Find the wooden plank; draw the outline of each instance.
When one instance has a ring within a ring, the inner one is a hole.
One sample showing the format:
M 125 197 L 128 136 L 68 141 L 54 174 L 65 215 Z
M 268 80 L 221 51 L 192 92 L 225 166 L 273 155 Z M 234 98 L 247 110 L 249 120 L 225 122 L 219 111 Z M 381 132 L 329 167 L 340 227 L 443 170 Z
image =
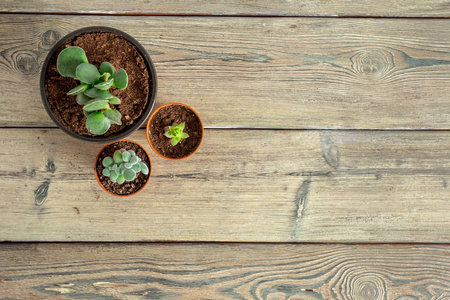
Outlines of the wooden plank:
M 150 152 L 153 168 L 152 177 L 146 189 L 136 196 L 125 199 L 110 196 L 100 188 L 94 178 L 93 167 L 95 156 L 102 146 L 76 141 L 58 130 L 16 129 L 1 129 L 0 136 L 2 141 L 0 167 L 0 207 L 2 214 L 0 221 L 0 241 L 227 241 L 284 242 L 295 241 L 320 242 L 449 242 L 450 206 L 450 132 L 383 132 L 236 130 L 207 130 L 202 146 L 192 158 L 178 162 L 167 161 Z M 144 129 L 130 136 L 151 151 L 147 143 Z M 36 199 L 44 202 L 42 206 L 35 205 Z
M 250 0 L 221 2 L 194 0 L 172 1 L 136 0 L 123 2 L 111 0 L 104 0 L 101 5 L 92 5 L 92 2 L 85 0 L 66 2 L 62 0 L 3 0 L 0 12 L 63 13 L 104 14 L 190 15 L 197 15 L 216 16 L 225 15 L 240 16 L 244 15 L 251 16 L 372 16 L 395 17 L 450 17 L 450 6 L 446 0 L 417 0 L 405 2 L 392 0 L 377 0 L 355 1 L 348 0 L 318 1 L 311 0 L 297 1 L 282 0 L 272 1 L 254 1 Z
M 405 245 L 250 245 L 245 244 L 229 245 L 205 244 L 71 244 L 2 244 L 0 248 L 0 284 L 2 296 L 8 299 L 202 299 L 402 299 L 448 299 L 450 292 L 450 250 L 449 246 Z
M 38 91 L 40 66 L 54 42 L 71 31 L 85 26 L 103 24 L 123 30 L 136 37 L 148 50 L 155 62 L 159 80 L 157 105 L 180 100 L 199 111 L 207 127 L 239 127 L 317 129 L 450 129 L 450 112 L 448 104 L 450 69 L 450 20 L 382 19 L 215 18 L 147 17 L 129 17 L 5 15 L 0 20 L 0 82 L 2 110 L 0 114 L 0 124 L 4 126 L 53 126 L 44 109 Z

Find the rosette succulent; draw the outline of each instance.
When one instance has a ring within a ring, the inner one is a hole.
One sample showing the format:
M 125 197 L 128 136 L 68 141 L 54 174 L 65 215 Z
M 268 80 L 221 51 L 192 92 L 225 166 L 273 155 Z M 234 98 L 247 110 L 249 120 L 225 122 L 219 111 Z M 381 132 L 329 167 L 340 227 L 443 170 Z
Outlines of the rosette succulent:
M 181 140 L 189 137 L 189 135 L 183 131 L 185 127 L 185 123 L 177 124 L 174 122 L 172 126 L 168 126 L 168 130 L 165 132 L 165 136 L 171 139 L 171 144 L 174 146 L 178 144 Z
M 101 135 L 107 132 L 112 124 L 116 124 L 121 125 L 121 114 L 112 105 L 117 105 L 121 103 L 119 99 L 107 91 L 113 86 L 124 90 L 128 84 L 128 75 L 124 69 L 117 70 L 108 62 L 103 62 L 98 70 L 94 65 L 89 63 L 84 50 L 79 47 L 69 47 L 61 51 L 57 59 L 57 69 L 61 76 L 73 78 L 80 81 L 80 85 L 70 90 L 67 94 L 75 96 L 78 104 L 83 105 L 83 111 L 87 118 L 86 125 L 88 131 L 96 135 Z
M 136 177 L 139 172 L 141 172 L 145 175 L 148 175 L 149 169 L 147 165 L 138 157 L 134 151 L 130 150 L 121 149 L 115 151 L 113 157 L 105 157 L 102 162 L 103 166 L 105 167 L 102 172 L 103 176 L 109 177 L 112 182 L 117 182 L 118 184 L 122 184 L 126 181 L 133 181 Z

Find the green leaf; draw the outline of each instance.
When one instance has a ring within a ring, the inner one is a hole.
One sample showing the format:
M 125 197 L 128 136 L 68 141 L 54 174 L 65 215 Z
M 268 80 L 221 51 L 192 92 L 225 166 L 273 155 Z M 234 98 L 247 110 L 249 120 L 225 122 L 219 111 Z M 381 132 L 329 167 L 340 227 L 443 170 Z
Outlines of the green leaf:
M 115 71 L 115 69 L 112 64 L 111 64 L 108 62 L 103 62 L 100 66 L 100 68 L 99 69 L 101 74 L 107 73 L 105 72 L 112 74 L 110 75 L 114 75 Z
M 123 178 L 124 176 L 125 180 L 130 181 L 134 180 L 136 177 L 136 172 L 132 169 L 126 169 L 123 175 Z
M 89 88 L 90 85 L 86 84 L 81 84 L 83 85 L 80 85 L 70 90 L 67 94 L 68 95 L 77 95 L 84 92 L 87 88 Z
M 117 183 L 122 184 L 126 181 L 125 180 L 124 175 L 119 175 L 117 179 Z
M 129 154 L 130 152 L 131 157 L 136 156 L 136 155 L 135 151 L 131 150 L 128 150 Z
M 116 179 L 114 179 L 110 177 L 110 180 L 114 183 L 118 182 L 117 181 L 117 177 Z
M 89 89 L 84 93 L 88 96 L 92 98 L 96 98 L 109 99 L 113 97 L 108 91 L 102 90 L 96 88 L 92 88 L 90 89 Z
M 87 117 L 89 117 L 90 114 L 92 114 L 92 112 L 87 112 L 83 110 L 84 115 Z
M 139 164 L 141 168 L 141 171 L 144 175 L 148 175 L 149 173 L 149 169 L 145 163 L 141 162 Z
M 116 171 L 111 171 L 111 173 L 110 178 L 116 180 L 117 180 L 119 175 L 118 174 Z
M 122 154 L 123 161 L 127 163 L 130 161 L 131 154 L 127 151 L 124 151 Z
M 94 65 L 87 63 L 81 63 L 76 69 L 76 75 L 79 80 L 84 83 L 93 84 L 101 75 L 98 71 L 96 67 Z
M 107 117 L 113 123 L 118 125 L 122 125 L 121 119 L 121 115 L 119 111 L 112 109 L 107 109 L 103 112 L 106 118 Z
M 141 171 L 141 167 L 139 163 L 135 164 L 134 164 L 131 169 L 135 171 L 137 173 Z
M 82 93 L 78 94 L 76 98 L 76 102 L 81 105 L 87 104 L 86 103 L 90 100 L 92 100 L 92 98 L 84 94 L 85 93 Z
M 184 130 L 185 126 L 185 122 L 182 123 L 177 126 L 176 126 L 175 122 L 173 125 L 175 126 L 182 131 Z
M 108 81 L 108 80 L 111 76 L 111 74 L 107 72 L 103 73 L 102 73 L 98 80 L 96 80 L 95 84 L 97 84 L 101 82 L 105 82 Z
M 123 162 L 122 155 L 120 151 L 121 150 L 116 150 L 114 153 L 113 158 L 116 164 L 121 164 Z
M 137 156 L 134 156 L 130 157 L 130 162 L 133 166 L 134 165 L 138 162 L 138 157 Z
M 173 137 L 171 140 L 171 144 L 174 146 L 178 144 L 180 142 L 181 138 L 182 137 Z
M 115 105 L 119 105 L 121 102 L 122 101 L 118 98 L 114 96 L 111 96 L 113 97 L 109 99 L 109 103 Z
M 57 59 L 57 67 L 59 74 L 65 77 L 77 78 L 76 74 L 76 70 L 79 65 L 84 63 L 88 63 L 88 60 L 86 56 L 85 52 L 82 48 L 78 47 L 69 47 L 60 52 Z
M 112 78 L 108 80 L 94 85 L 95 88 L 102 90 L 107 90 L 113 85 L 114 79 Z
M 111 123 L 108 118 L 105 117 L 101 111 L 97 111 L 99 112 L 94 112 L 92 113 L 87 117 L 86 124 L 88 131 L 96 135 L 101 135 L 105 133 L 109 130 Z
M 128 162 L 126 163 L 124 163 L 124 167 L 127 169 L 131 169 L 133 165 L 134 164 L 132 164 Z
M 121 164 L 120 165 L 118 171 L 119 171 L 119 175 L 122 175 L 124 173 L 125 169 L 125 167 L 123 163 Z
M 173 138 L 175 136 L 169 131 L 167 131 L 167 133 L 166 131 L 164 135 L 169 138 Z
M 100 99 L 96 98 L 98 99 L 93 99 L 88 101 L 83 107 L 83 111 L 84 110 L 88 112 L 96 111 L 105 109 L 109 107 L 109 103 L 108 100 L 104 99 Z
M 109 169 L 105 168 L 104 170 L 103 168 L 102 174 L 107 177 L 109 177 L 111 175 L 111 171 Z
M 113 75 L 114 81 L 113 86 L 114 86 L 120 89 L 124 89 L 127 87 L 128 83 L 128 76 L 125 70 L 124 69 L 120 69 Z
M 113 166 L 114 162 L 112 158 L 110 157 L 105 157 L 102 162 L 102 163 L 104 167 L 109 167 Z
M 190 136 L 186 133 L 185 132 L 181 133 L 181 138 L 187 138 Z

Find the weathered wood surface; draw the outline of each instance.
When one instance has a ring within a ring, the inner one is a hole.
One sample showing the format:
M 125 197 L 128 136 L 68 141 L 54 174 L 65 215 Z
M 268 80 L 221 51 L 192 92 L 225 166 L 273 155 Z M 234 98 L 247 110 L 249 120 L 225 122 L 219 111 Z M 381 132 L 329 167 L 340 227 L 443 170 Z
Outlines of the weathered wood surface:
M 1 296 L 7 299 L 290 299 L 375 299 L 410 300 L 427 299 L 442 300 L 450 297 L 450 250 L 449 246 L 375 245 L 279 245 L 155 244 L 122 245 L 114 244 L 2 244 L 0 248 L 0 282 Z
M 2 90 L 0 120 L 1 126 L 54 126 L 43 108 L 38 90 L 40 68 L 50 48 L 59 38 L 78 28 L 93 25 L 106 25 L 126 31 L 139 40 L 150 53 L 156 65 L 159 81 L 157 105 L 177 101 L 190 105 L 200 113 L 207 127 L 236 127 L 320 129 L 450 129 L 450 113 L 448 97 L 450 91 L 450 19 L 333 19 L 300 18 L 126 17 L 15 15 L 3 15 L 0 19 L 0 89 Z
M 450 132 L 386 132 L 258 130 L 206 130 L 204 143 L 192 158 L 178 162 L 167 161 L 150 152 L 153 165 L 152 177 L 146 189 L 136 196 L 124 199 L 108 195 L 98 185 L 92 172 L 95 157 L 101 146 L 77 141 L 54 129 L 1 129 L 0 134 L 1 145 L 0 152 L 0 196 L 0 241 L 216 241 L 288 242 L 293 241 L 324 242 L 435 242 L 444 243 L 450 241 Z M 140 130 L 130 137 L 151 151 L 146 141 L 145 130 Z
M 63 13 L 102 14 L 140 14 L 177 15 L 227 15 L 240 16 L 244 15 L 257 16 L 361 16 L 408 17 L 450 17 L 450 6 L 447 0 L 415 0 L 406 2 L 395 0 L 372 0 L 360 1 L 344 0 L 322 1 L 309 0 L 295 1 L 286 0 L 266 1 L 243 0 L 229 1 L 208 1 L 194 0 L 172 1 L 140 0 L 125 1 L 105 0 L 99 5 L 93 5 L 92 1 L 82 0 L 69 2 L 61 0 L 2 0 L 1 12 Z

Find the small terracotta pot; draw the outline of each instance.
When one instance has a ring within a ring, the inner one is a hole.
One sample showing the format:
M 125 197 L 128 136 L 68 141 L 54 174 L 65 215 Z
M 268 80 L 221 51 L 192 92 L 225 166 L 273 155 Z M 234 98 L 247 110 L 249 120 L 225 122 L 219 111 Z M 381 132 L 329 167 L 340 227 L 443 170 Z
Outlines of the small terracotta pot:
M 134 195 L 144 189 L 148 182 L 151 176 L 152 168 L 152 166 L 150 158 L 147 151 L 138 143 L 134 141 L 126 139 L 121 139 L 121 140 L 109 143 L 102 147 L 100 151 L 98 153 L 95 160 L 94 167 L 94 173 L 97 181 L 100 186 L 104 191 L 113 196 L 122 197 L 126 197 Z M 100 155 L 106 147 L 110 146 L 111 145 L 123 141 L 129 142 L 135 144 L 141 148 L 145 153 L 147 157 L 149 163 L 148 168 L 149 168 L 149 172 L 147 180 L 143 186 L 138 190 L 133 193 L 125 195 L 123 195 L 115 194 L 109 191 L 103 186 L 97 173 L 97 166 Z
M 195 110 L 190 107 L 187 105 L 180 103 L 167 103 L 169 104 L 162 105 L 151 114 L 149 119 L 148 120 L 146 130 L 147 139 L 149 144 L 155 153 L 164 158 L 170 160 L 175 161 L 185 159 L 193 155 L 199 148 L 203 140 L 204 136 L 204 127 L 202 121 L 200 117 Z M 159 113 L 161 109 L 170 106 L 174 106 L 172 105 L 182 106 L 193 112 L 199 121 L 201 128 L 201 137 L 200 141 L 194 151 L 187 155 L 183 157 L 178 158 L 174 158 L 168 157 L 157 151 L 154 145 L 152 144 L 151 139 L 149 133 L 151 123 L 154 117 Z

